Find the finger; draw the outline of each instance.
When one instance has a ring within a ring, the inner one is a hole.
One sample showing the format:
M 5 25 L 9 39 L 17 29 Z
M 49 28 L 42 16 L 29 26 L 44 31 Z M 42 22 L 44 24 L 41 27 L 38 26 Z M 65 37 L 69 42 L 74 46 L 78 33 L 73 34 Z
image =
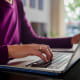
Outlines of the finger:
M 45 45 L 48 50 L 49 54 L 50 60 L 53 60 L 53 54 L 49 46 L 50 45 Z
M 40 54 L 39 57 L 43 60 L 45 61 L 43 62 L 48 62 L 48 59 L 42 54 Z
M 51 55 L 50 59 L 53 60 L 53 54 L 49 46 L 48 49 Z
M 41 53 L 42 51 L 45 55 L 46 53 L 46 56 L 49 62 L 50 60 L 50 58 L 51 56 L 49 51 L 48 48 L 42 48 Z
M 45 62 L 48 62 L 48 60 L 40 51 L 36 51 L 31 54 L 39 57 Z

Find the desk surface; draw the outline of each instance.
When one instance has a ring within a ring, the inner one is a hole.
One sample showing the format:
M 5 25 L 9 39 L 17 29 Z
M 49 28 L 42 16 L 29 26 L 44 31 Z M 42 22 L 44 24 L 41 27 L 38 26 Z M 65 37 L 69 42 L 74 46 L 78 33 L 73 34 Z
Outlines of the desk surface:
M 54 80 L 54 78 L 52 77 L 39 75 L 35 74 L 37 75 L 33 74 L 25 73 L 27 74 L 23 73 L 10 72 L 9 73 L 7 72 L 3 73 L 5 72 L 1 72 L 0 75 L 0 80 L 6 80 L 4 79 L 11 80 Z
M 80 80 L 80 59 L 69 72 L 64 76 L 59 79 L 52 76 L 47 76 L 35 74 L 27 73 L 15 72 L 11 71 L 7 71 L 3 70 L 5 71 L 1 70 L 0 71 L 0 80 L 6 80 L 4 79 L 9 80 Z

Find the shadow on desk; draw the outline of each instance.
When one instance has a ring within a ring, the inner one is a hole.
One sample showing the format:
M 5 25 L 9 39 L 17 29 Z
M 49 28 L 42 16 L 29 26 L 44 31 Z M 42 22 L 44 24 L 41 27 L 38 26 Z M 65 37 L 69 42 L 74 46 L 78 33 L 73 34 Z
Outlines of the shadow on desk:
M 0 75 L 0 80 L 55 80 L 57 79 L 50 76 L 44 76 L 35 74 L 25 73 L 27 74 L 23 73 L 10 72 L 1 72 Z M 58 79 L 61 80 L 63 79 Z

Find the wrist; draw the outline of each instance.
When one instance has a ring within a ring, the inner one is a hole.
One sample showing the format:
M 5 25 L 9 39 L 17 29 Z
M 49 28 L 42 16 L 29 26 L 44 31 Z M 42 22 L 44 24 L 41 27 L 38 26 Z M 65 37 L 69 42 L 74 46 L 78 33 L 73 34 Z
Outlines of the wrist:
M 13 54 L 14 54 L 13 46 L 9 45 L 8 48 L 8 56 L 9 58 L 13 58 L 12 55 Z

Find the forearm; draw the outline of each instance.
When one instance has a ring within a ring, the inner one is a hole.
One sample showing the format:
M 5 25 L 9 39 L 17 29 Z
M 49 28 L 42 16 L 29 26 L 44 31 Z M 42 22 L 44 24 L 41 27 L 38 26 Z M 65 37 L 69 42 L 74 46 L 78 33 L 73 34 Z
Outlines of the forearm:
M 71 40 L 70 36 L 69 38 L 52 38 L 40 37 L 30 33 L 28 37 L 28 34 L 27 36 L 26 33 L 24 33 L 25 35 L 24 35 L 22 39 L 24 40 L 22 40 L 23 44 L 33 43 L 40 44 L 46 44 L 50 46 L 52 48 L 72 48 Z
M 72 48 L 71 39 L 72 38 L 46 38 L 38 37 L 32 42 L 40 44 L 46 44 L 50 46 L 52 48 Z

